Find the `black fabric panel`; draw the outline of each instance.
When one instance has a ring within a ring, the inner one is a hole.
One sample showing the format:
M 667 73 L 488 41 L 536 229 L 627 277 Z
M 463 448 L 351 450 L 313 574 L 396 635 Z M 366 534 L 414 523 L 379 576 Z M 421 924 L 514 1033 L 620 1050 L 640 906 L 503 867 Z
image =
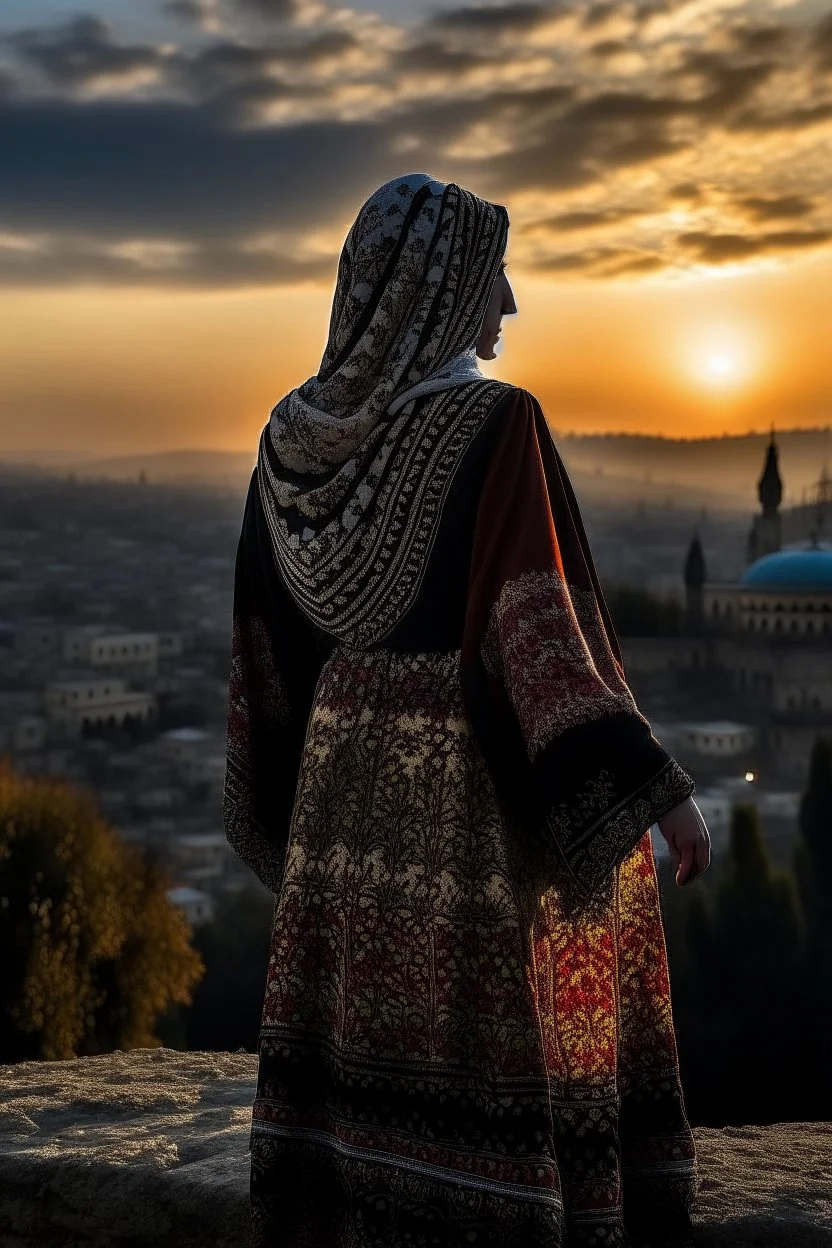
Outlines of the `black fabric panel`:
M 451 484 L 419 592 L 412 606 L 398 625 L 381 643 L 385 649 L 397 651 L 445 651 L 458 648 L 461 644 L 476 515 L 483 482 L 492 450 L 502 421 L 516 397 L 513 388 L 494 408 L 467 450 Z

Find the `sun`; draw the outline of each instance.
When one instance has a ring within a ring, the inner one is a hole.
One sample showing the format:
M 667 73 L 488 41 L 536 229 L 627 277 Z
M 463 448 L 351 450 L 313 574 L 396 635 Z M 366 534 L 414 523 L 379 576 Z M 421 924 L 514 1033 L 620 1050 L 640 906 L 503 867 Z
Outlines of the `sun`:
M 693 368 L 699 382 L 713 389 L 729 390 L 737 388 L 747 379 L 749 368 L 748 356 L 735 341 L 729 345 L 704 344 L 694 353 Z
M 754 337 L 747 326 L 735 323 L 712 323 L 689 328 L 680 344 L 685 361 L 684 370 L 692 383 L 715 392 L 729 393 L 741 390 L 752 382 L 759 363 Z
M 739 370 L 737 357 L 727 353 L 719 353 L 708 356 L 704 365 L 706 375 L 715 381 L 729 381 L 736 377 Z

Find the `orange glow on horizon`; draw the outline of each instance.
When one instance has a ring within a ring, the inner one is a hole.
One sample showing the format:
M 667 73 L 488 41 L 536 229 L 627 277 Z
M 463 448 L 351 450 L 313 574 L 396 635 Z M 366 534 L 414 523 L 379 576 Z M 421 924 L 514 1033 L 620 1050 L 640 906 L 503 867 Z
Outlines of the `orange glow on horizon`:
M 826 425 L 832 418 L 832 362 L 827 343 L 832 297 L 832 259 L 821 257 L 785 269 L 714 280 L 602 282 L 536 276 L 511 268 L 520 316 L 504 321 L 504 354 L 483 370 L 536 392 L 553 427 L 565 432 L 625 431 L 688 438 L 765 429 L 774 421 L 779 429 Z M 4 334 L 0 342 L 0 368 L 4 381 L 0 413 L 0 453 L 60 449 L 92 456 L 188 448 L 251 450 L 275 400 L 318 368 L 328 326 L 331 288 L 304 287 L 211 292 L 90 287 L 4 291 Z

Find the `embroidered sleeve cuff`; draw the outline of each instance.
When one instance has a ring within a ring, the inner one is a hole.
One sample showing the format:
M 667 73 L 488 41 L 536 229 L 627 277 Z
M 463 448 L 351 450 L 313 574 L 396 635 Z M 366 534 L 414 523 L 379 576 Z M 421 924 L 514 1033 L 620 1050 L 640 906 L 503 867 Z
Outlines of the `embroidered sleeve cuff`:
M 594 894 L 653 824 L 694 792 L 694 780 L 674 758 L 665 755 L 666 761 L 633 791 L 619 796 L 608 772 L 601 772 L 585 785 L 575 806 L 551 808 L 547 820 L 550 832 L 557 842 L 567 866 L 581 892 L 586 896 Z

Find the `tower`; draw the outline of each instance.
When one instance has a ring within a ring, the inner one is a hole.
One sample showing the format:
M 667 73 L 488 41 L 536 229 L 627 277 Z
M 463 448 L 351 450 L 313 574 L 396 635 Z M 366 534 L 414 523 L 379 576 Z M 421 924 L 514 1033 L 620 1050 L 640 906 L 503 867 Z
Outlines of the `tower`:
M 750 563 L 767 554 L 777 552 L 781 546 L 781 518 L 779 510 L 783 490 L 778 461 L 778 451 L 772 426 L 770 441 L 767 448 L 763 471 L 758 481 L 758 496 L 761 506 L 761 513 L 754 518 L 747 542 L 747 561 Z
M 686 594 L 686 626 L 688 631 L 701 632 L 704 625 L 704 585 L 706 578 L 706 568 L 703 550 L 698 530 L 696 530 L 690 543 L 684 565 L 684 579 Z

